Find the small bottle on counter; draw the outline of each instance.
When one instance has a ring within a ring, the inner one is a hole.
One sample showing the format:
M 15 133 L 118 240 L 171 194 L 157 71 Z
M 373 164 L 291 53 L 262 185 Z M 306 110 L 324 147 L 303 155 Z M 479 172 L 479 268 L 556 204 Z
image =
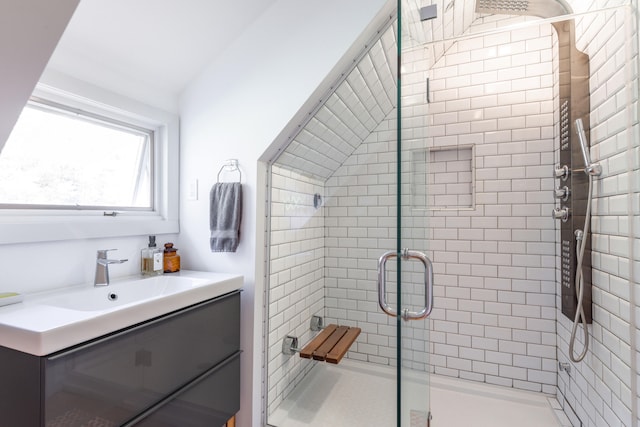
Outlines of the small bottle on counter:
M 170 243 L 165 243 L 164 248 L 165 246 L 164 253 L 164 272 L 169 273 L 176 272 L 180 270 L 180 257 L 177 253 L 177 249 L 173 247 L 173 243 L 169 242 Z
M 149 243 L 147 248 L 142 249 L 141 254 L 141 273 L 145 276 L 161 275 L 164 271 L 163 254 L 163 250 L 157 247 L 155 242 L 156 238 L 155 236 L 149 236 Z

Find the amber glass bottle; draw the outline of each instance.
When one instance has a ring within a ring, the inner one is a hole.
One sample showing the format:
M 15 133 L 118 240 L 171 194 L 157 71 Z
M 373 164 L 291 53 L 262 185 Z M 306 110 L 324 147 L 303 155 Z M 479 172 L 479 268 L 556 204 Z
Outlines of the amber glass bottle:
M 180 270 L 180 257 L 177 253 L 177 249 L 173 247 L 173 243 L 167 243 L 163 246 L 165 247 L 164 252 L 164 272 L 169 273 L 176 272 Z

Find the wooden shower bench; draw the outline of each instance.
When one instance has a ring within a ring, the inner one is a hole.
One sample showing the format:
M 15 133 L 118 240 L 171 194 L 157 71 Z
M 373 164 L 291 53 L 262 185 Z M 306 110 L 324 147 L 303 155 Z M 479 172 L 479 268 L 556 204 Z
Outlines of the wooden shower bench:
M 300 356 L 304 358 L 325 361 L 335 364 L 339 363 L 349 349 L 360 333 L 361 329 L 356 327 L 340 326 L 333 324 L 329 324 L 319 334 L 300 351 Z

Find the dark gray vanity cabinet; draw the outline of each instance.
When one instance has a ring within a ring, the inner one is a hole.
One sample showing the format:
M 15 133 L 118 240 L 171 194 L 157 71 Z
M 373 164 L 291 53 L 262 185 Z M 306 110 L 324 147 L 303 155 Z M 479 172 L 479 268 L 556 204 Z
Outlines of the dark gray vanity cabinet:
M 240 293 L 235 292 L 204 302 L 48 356 L 39 357 L 0 347 L 0 425 L 27 427 L 33 426 L 66 427 L 90 425 L 115 426 L 193 427 L 222 425 L 239 410 L 240 354 Z

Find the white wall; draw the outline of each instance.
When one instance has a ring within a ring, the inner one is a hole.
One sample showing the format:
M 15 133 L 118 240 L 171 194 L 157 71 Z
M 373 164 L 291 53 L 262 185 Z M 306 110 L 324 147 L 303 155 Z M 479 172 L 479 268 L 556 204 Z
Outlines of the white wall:
M 138 274 L 140 270 L 140 250 L 147 246 L 148 236 L 134 236 L 136 237 L 100 239 L 83 239 L 60 242 L 47 242 L 41 243 L 1 245 L 0 250 L 0 292 L 12 292 L 31 293 L 59 287 L 81 284 L 92 283 L 94 278 L 96 253 L 97 249 L 118 249 L 110 253 L 110 257 L 121 259 L 129 259 L 127 263 L 109 266 L 111 279 L 119 277 Z M 157 239 L 159 246 L 169 241 L 176 242 L 176 235 L 158 235 Z
M 181 193 L 185 195 L 190 183 L 199 180 L 198 201 L 181 200 L 181 232 L 179 244 L 183 249 L 183 266 L 195 269 L 241 273 L 246 277 L 242 302 L 242 347 L 244 351 L 242 366 L 242 405 L 238 420 L 239 426 L 246 427 L 260 424 L 261 397 L 262 293 L 262 278 L 255 275 L 256 247 L 256 211 L 256 193 L 264 190 L 265 178 L 257 174 L 258 157 L 266 150 L 376 15 L 384 4 L 384 0 L 310 1 L 303 4 L 294 0 L 281 0 L 269 9 L 186 89 L 180 100 L 181 130 Z M 223 162 L 230 158 L 238 159 L 243 175 L 244 208 L 240 247 L 236 253 L 210 253 L 209 248 L 209 220 L 208 193 Z

